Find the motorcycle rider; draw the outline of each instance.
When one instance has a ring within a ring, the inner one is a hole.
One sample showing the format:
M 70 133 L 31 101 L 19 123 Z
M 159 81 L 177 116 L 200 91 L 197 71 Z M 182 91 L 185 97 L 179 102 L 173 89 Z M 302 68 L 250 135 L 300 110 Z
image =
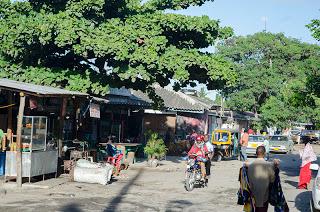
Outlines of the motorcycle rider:
M 202 176 L 201 181 L 203 181 L 204 183 L 206 176 L 206 172 L 205 163 L 207 159 L 206 160 L 206 155 L 208 152 L 207 146 L 205 145 L 204 140 L 204 136 L 199 136 L 201 135 L 197 136 L 194 144 L 191 148 L 188 153 L 188 156 L 192 158 L 193 157 L 197 157 L 197 159 L 199 162 L 201 169 L 201 174 Z

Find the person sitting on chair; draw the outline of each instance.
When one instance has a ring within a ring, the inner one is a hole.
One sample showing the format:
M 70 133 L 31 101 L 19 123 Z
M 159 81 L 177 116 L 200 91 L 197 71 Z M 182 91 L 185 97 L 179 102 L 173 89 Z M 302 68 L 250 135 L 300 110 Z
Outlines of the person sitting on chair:
M 107 143 L 106 150 L 108 157 L 113 157 L 117 155 L 118 153 L 117 148 L 115 146 L 114 144 L 113 146 L 112 139 L 110 138 Z

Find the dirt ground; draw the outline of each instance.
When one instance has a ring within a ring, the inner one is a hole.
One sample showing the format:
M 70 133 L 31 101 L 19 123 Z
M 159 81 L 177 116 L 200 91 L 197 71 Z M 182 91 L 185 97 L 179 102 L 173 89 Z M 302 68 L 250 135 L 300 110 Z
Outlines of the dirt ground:
M 0 185 L 0 211 L 63 211 L 67 212 L 96 211 L 227 211 L 242 211 L 242 206 L 237 205 L 237 191 L 239 187 L 238 178 L 238 171 L 242 164 L 241 162 L 234 160 L 218 162 L 213 162 L 212 171 L 212 175 L 209 181 L 209 186 L 205 188 L 196 188 L 191 192 L 185 191 L 183 182 L 184 176 L 185 162 L 176 157 L 168 157 L 166 161 L 161 161 L 162 165 L 155 169 L 146 167 L 145 162 L 139 162 L 133 165 L 127 170 L 121 172 L 120 176 L 116 177 L 113 183 L 105 186 L 94 184 L 89 184 L 70 182 L 67 176 L 60 176 L 59 178 L 36 182 L 31 185 L 25 184 L 21 190 L 16 190 L 13 183 L 8 183 Z M 303 146 L 295 146 L 295 151 L 289 155 L 272 155 L 272 158 L 279 158 L 281 161 L 281 180 L 285 195 L 291 211 L 310 211 L 310 207 L 309 203 L 312 191 L 296 189 L 298 183 L 299 167 L 300 163 L 298 151 Z M 320 152 L 320 146 L 313 146 L 318 155 Z M 273 207 L 268 209 L 273 212 Z

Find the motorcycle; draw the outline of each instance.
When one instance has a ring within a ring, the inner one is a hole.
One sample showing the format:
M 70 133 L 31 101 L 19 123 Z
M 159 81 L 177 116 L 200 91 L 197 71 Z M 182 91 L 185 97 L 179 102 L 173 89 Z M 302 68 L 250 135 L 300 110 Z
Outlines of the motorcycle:
M 188 159 L 186 172 L 185 181 L 185 188 L 187 191 L 191 191 L 193 190 L 195 185 L 200 185 L 198 186 L 203 187 L 207 186 L 207 180 L 203 181 L 201 179 L 202 177 L 201 172 L 201 168 L 199 162 L 201 161 L 196 157 L 192 158 L 192 157 Z

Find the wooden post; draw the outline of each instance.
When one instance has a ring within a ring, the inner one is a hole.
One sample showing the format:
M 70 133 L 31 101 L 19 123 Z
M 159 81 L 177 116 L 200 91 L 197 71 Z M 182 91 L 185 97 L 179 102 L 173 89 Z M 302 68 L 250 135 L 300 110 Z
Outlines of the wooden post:
M 64 122 L 65 117 L 66 113 L 67 103 L 68 100 L 67 97 L 64 97 L 62 101 L 62 106 L 60 112 L 60 117 L 59 128 L 60 126 L 59 130 L 59 134 L 58 147 L 59 157 L 61 157 L 62 147 L 63 134 Z
M 78 133 L 79 123 L 80 113 L 79 102 L 77 98 L 76 97 L 74 98 L 73 99 L 74 113 L 75 117 L 73 121 L 74 130 L 73 131 L 73 138 L 77 139 L 78 137 Z
M 8 108 L 8 123 L 7 128 L 12 130 L 13 129 L 12 118 L 12 111 L 13 107 L 12 106 Z M 9 100 L 8 104 L 11 105 L 13 103 L 12 94 L 11 92 L 8 92 L 8 96 L 9 96 L 8 100 Z
M 16 146 L 17 150 L 16 159 L 17 165 L 16 163 L 17 176 L 16 180 L 18 188 L 22 186 L 22 162 L 21 143 L 21 139 L 22 125 L 22 121 L 24 112 L 25 104 L 25 96 L 23 92 L 20 92 L 20 101 L 18 117 L 17 128 L 17 135 Z

